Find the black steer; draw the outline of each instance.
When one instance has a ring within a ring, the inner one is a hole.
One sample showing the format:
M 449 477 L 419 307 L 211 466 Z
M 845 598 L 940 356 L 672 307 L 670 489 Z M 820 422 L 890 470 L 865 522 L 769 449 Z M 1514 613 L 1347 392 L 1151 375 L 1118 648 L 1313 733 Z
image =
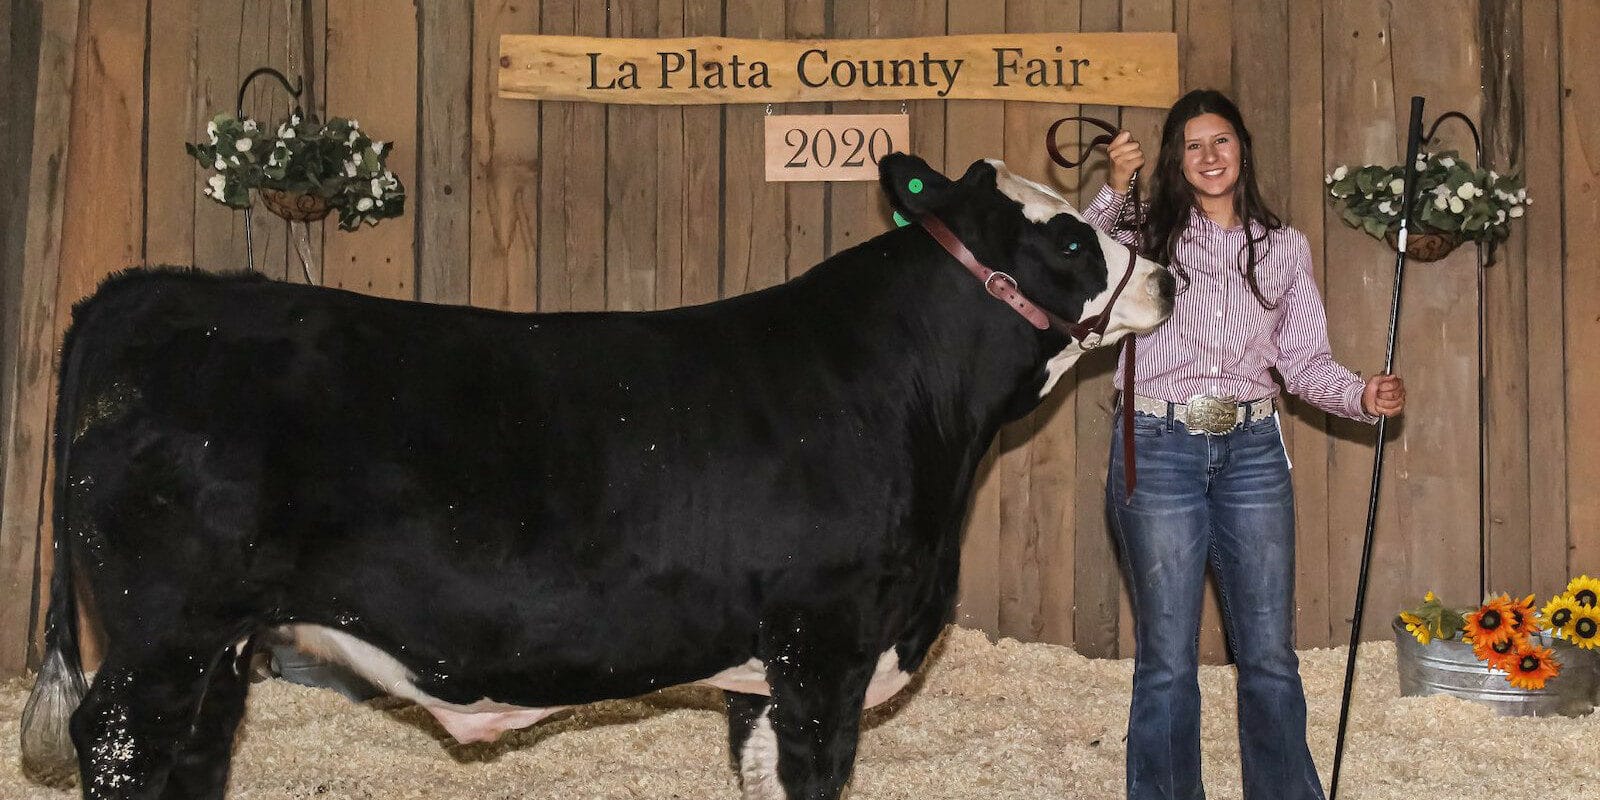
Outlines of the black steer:
M 111 279 L 77 307 L 64 349 L 56 430 L 55 550 L 45 658 L 23 725 L 24 767 L 41 780 L 78 772 L 87 798 L 222 798 L 255 636 L 272 628 L 430 710 L 458 740 L 485 740 L 563 707 L 699 680 L 727 689 L 731 746 L 746 797 L 832 800 L 851 776 L 861 710 L 902 688 L 953 611 L 961 524 L 977 464 L 1002 423 L 1028 412 L 1081 351 L 1057 328 L 1041 330 L 1000 300 L 917 225 L 884 232 L 778 287 L 697 307 L 642 313 L 522 314 L 387 300 L 321 288 L 176 270 L 132 270 Z M 1071 322 L 1103 309 L 1131 269 L 1105 338 L 1156 327 L 1171 312 L 1172 277 L 1089 227 L 1055 193 L 1010 174 L 1000 162 L 977 162 L 954 183 L 913 157 L 895 154 L 882 161 L 884 191 L 904 216 L 937 215 L 984 265 L 1010 273 L 1030 301 Z M 85 694 L 75 628 L 74 565 L 105 627 L 104 663 Z

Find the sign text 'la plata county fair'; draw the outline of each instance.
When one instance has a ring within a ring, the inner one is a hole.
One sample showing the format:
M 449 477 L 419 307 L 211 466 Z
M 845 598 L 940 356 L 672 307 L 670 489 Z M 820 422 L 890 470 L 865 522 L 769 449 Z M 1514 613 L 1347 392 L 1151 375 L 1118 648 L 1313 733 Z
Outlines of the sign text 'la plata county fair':
M 1168 33 L 1087 33 L 966 35 L 897 39 L 825 40 L 761 40 L 718 37 L 643 39 L 534 35 L 502 35 L 499 83 L 501 97 L 631 104 L 773 103 L 860 100 L 972 99 L 1163 107 L 1174 101 L 1178 86 L 1176 34 Z

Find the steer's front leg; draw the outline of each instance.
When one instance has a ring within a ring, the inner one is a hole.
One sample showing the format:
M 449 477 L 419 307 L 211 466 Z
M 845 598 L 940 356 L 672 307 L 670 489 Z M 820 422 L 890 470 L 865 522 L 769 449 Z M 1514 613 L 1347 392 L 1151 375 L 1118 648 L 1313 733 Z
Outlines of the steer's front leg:
M 847 635 L 855 627 L 838 619 L 806 614 L 770 627 L 781 632 L 765 644 L 766 677 L 772 692 L 771 701 L 758 710 L 750 704 L 748 734 L 739 750 L 739 771 L 746 800 L 837 800 L 851 777 L 857 746 L 862 707 L 875 664 L 869 648 L 861 646 Z

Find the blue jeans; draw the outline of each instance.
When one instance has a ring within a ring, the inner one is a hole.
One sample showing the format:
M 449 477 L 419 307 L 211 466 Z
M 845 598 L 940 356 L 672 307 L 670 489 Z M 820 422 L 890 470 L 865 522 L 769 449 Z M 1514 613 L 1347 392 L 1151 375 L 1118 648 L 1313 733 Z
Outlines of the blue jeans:
M 1294 646 L 1294 505 L 1289 471 L 1276 417 L 1248 423 L 1224 435 L 1190 435 L 1182 422 L 1140 413 L 1135 424 L 1137 483 L 1131 504 L 1124 504 L 1122 432 L 1115 423 L 1106 499 L 1130 592 L 1135 623 L 1136 655 L 1127 744 L 1127 797 L 1131 800 L 1199 800 L 1204 797 L 1201 773 L 1198 637 L 1208 563 L 1217 580 L 1228 641 L 1236 659 L 1238 717 L 1243 787 L 1245 800 L 1321 800 L 1324 794 L 1305 739 L 1306 709 Z

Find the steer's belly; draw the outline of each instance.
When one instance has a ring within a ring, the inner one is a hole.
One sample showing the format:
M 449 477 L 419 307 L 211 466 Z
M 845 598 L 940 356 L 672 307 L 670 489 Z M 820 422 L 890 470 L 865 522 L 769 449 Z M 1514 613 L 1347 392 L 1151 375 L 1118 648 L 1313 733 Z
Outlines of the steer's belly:
M 493 741 L 506 731 L 527 727 L 568 706 L 529 708 L 505 704 L 485 698 L 466 705 L 450 703 L 428 695 L 414 684 L 415 676 L 403 665 L 387 653 L 358 638 L 337 630 L 315 625 L 291 625 L 286 628 L 299 649 L 348 668 L 390 695 L 413 701 L 430 712 L 453 738 L 462 743 Z M 770 695 L 765 666 L 759 659 L 750 660 L 697 682 L 729 691 L 749 694 Z M 880 656 L 863 705 L 870 707 L 887 700 L 907 684 L 912 676 L 900 669 L 897 655 L 892 646 Z

